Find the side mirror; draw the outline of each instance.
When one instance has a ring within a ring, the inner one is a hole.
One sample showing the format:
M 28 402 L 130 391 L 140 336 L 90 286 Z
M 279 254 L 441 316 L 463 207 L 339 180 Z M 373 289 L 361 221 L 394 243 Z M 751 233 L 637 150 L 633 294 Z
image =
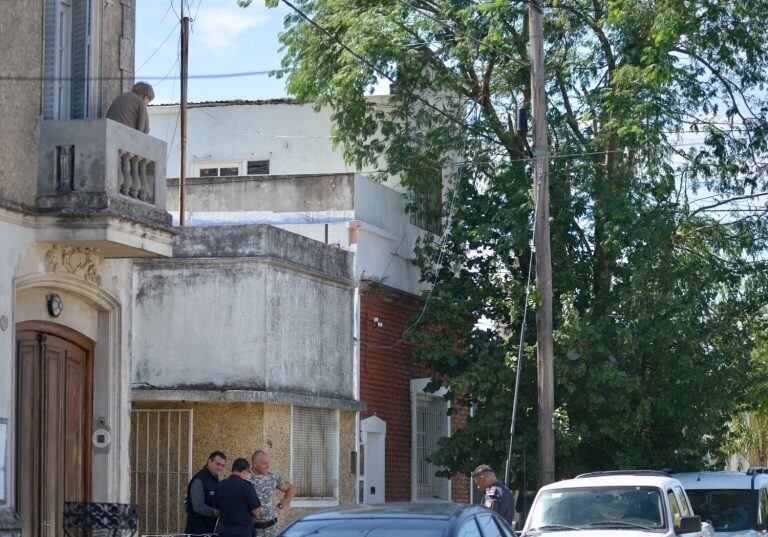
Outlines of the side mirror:
M 683 516 L 680 520 L 680 524 L 675 527 L 675 534 L 679 535 L 684 534 L 701 532 L 702 528 L 701 518 L 698 516 Z

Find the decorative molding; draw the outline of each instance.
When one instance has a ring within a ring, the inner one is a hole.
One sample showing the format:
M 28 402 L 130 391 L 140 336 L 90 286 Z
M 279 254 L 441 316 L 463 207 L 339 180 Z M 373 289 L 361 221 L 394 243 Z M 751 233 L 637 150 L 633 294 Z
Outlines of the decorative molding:
M 101 258 L 99 257 L 96 249 L 92 248 L 54 244 L 45 254 L 45 264 L 47 272 L 69 274 L 82 277 L 87 282 L 97 286 L 101 286 Z

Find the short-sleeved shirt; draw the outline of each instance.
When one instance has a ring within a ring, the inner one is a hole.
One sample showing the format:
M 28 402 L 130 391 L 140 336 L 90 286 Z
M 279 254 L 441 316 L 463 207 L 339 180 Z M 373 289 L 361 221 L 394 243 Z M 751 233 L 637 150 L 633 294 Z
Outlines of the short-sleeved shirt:
M 215 507 L 220 510 L 220 514 L 217 533 L 223 535 L 250 537 L 255 518 L 250 514 L 251 510 L 261 506 L 258 496 L 250 482 L 236 475 L 231 475 L 221 482 L 216 490 Z
M 483 506 L 496 512 L 510 524 L 514 521 L 515 514 L 513 496 L 509 489 L 501 483 L 498 482 L 486 488 L 485 492 L 485 496 L 483 500 Z
M 285 480 L 280 476 L 271 472 L 262 475 L 252 474 L 250 480 L 261 503 L 262 509 L 259 519 L 268 521 L 277 517 L 276 507 L 274 499 L 275 495 L 275 489 L 282 489 L 285 484 Z

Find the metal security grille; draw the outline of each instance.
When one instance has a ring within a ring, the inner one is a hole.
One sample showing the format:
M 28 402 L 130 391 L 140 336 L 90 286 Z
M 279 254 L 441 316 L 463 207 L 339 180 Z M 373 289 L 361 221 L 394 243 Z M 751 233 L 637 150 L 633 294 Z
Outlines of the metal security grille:
M 338 413 L 334 410 L 300 407 L 292 407 L 292 439 L 291 444 L 292 482 L 297 489 L 297 497 L 319 499 L 337 499 L 338 465 Z
M 184 505 L 187 485 L 192 475 L 192 455 L 193 415 L 190 409 L 143 409 L 131 411 L 131 503 L 137 505 L 139 516 L 139 535 L 165 535 L 183 532 L 186 521 Z
M 447 480 L 435 475 L 439 468 L 426 459 L 438 449 L 438 439 L 447 436 L 447 420 L 446 403 L 442 398 L 424 394 L 417 394 L 416 414 L 416 440 L 417 500 L 425 500 L 434 499 L 449 500 L 448 493 Z

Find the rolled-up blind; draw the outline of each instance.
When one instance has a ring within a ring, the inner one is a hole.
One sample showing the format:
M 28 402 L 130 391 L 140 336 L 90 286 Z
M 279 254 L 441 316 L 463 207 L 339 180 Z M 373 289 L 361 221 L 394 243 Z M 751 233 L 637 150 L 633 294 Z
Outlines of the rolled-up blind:
M 338 431 L 337 410 L 300 407 L 293 407 L 292 420 L 292 483 L 297 488 L 297 497 L 312 498 L 337 498 Z

